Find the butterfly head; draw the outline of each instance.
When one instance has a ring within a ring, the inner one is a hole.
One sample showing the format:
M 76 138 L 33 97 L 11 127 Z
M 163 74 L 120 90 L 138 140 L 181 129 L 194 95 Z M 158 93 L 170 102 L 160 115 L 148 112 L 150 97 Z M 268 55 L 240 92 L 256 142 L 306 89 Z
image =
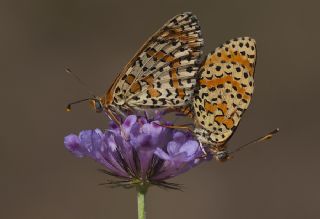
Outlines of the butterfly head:
M 207 131 L 207 130 L 200 128 L 196 128 L 194 131 L 194 133 L 197 137 L 198 141 L 202 143 L 201 144 L 207 145 L 207 148 L 216 160 L 220 162 L 223 162 L 228 160 L 231 159 L 231 156 L 229 152 L 225 150 L 224 149 L 223 145 L 224 147 L 225 142 L 220 142 L 220 143 L 214 140 L 215 139 L 216 139 L 213 133 Z
M 101 98 L 97 97 L 94 97 L 96 98 L 92 98 L 90 101 L 90 104 L 92 108 L 95 112 L 100 113 L 104 110 L 103 103 L 101 102 L 103 102 Z
M 214 153 L 214 157 L 217 161 L 222 162 L 224 162 L 230 159 L 231 159 L 231 157 L 228 151 L 222 150 L 223 151 L 218 151 Z
M 66 109 L 68 112 L 72 110 L 71 109 L 72 105 L 73 105 L 84 102 L 89 101 L 89 103 L 94 110 L 98 113 L 102 112 L 104 109 L 104 101 L 103 99 L 99 97 L 93 96 L 94 97 L 87 98 L 72 102 L 67 105 Z

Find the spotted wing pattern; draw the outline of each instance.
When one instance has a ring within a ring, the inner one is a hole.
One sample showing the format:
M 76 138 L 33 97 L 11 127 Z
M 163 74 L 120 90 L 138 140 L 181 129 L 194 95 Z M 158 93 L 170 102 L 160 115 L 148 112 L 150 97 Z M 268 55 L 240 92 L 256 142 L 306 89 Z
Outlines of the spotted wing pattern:
M 206 60 L 200 70 L 199 89 L 195 97 L 193 106 L 195 119 L 200 127 L 209 135 L 211 142 L 219 143 L 224 142 L 232 135 L 233 131 L 238 125 L 242 115 L 248 107 L 253 93 L 254 85 L 254 72 L 256 56 L 256 51 L 255 40 L 248 37 L 243 37 L 228 41 L 217 49 L 212 53 L 208 55 Z
M 124 107 L 139 109 L 146 107 L 174 107 L 183 105 L 192 98 L 194 87 L 196 82 L 195 75 L 198 71 L 198 60 L 201 54 L 201 49 L 203 42 L 197 18 L 190 11 L 176 16 L 170 20 L 147 41 L 119 75 L 107 93 L 106 98 L 106 104 L 112 104 Z

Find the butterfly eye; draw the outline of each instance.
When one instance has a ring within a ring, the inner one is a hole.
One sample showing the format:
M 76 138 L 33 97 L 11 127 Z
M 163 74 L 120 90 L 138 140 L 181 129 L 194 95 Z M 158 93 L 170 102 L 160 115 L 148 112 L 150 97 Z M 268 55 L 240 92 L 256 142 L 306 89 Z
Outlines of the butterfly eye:
M 95 100 L 95 109 L 97 113 L 99 113 L 103 111 L 103 108 L 101 102 L 99 100 Z
M 90 104 L 93 109 L 98 113 L 102 112 L 103 111 L 103 107 L 100 101 L 101 100 L 93 99 L 91 101 L 90 99 Z

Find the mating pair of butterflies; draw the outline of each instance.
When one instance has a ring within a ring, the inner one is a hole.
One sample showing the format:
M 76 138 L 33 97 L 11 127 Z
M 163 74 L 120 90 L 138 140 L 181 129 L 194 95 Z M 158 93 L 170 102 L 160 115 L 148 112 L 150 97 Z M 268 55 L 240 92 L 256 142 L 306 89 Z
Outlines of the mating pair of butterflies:
M 207 146 L 214 154 L 217 160 L 222 161 L 228 159 L 229 155 L 225 146 L 238 125 L 244 112 L 248 108 L 254 89 L 254 73 L 256 57 L 256 44 L 254 39 L 247 37 L 238 38 L 228 41 L 209 54 L 204 62 L 200 63 L 201 49 L 204 44 L 198 20 L 191 12 L 185 12 L 174 17 L 148 39 L 124 68 L 117 76 L 109 90 L 106 92 L 105 96 L 90 98 L 97 112 L 105 111 L 111 119 L 118 123 L 117 116 L 125 112 L 150 108 L 164 108 L 180 111 L 193 118 L 196 127 L 193 131 L 200 143 Z

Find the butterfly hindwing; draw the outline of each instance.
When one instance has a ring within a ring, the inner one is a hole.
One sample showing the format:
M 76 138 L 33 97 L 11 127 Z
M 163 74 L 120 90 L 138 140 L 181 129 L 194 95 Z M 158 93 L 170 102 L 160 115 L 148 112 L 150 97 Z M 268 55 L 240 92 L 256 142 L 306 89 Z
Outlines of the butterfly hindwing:
M 190 11 L 176 16 L 170 20 L 147 41 L 120 74 L 108 92 L 112 103 L 119 105 L 126 105 L 132 108 L 139 109 L 146 107 L 174 107 L 183 105 L 189 100 L 193 94 L 193 88 L 196 82 L 194 78 L 198 68 L 198 60 L 201 54 L 201 48 L 203 43 L 197 18 Z
M 195 118 L 200 127 L 210 134 L 211 141 L 217 143 L 226 141 L 232 134 L 234 129 L 237 127 L 244 112 L 248 107 L 253 93 L 254 71 L 256 56 L 256 50 L 255 41 L 248 37 L 244 37 L 228 41 L 213 52 L 208 55 L 200 70 L 199 89 L 195 96 L 193 105 Z

